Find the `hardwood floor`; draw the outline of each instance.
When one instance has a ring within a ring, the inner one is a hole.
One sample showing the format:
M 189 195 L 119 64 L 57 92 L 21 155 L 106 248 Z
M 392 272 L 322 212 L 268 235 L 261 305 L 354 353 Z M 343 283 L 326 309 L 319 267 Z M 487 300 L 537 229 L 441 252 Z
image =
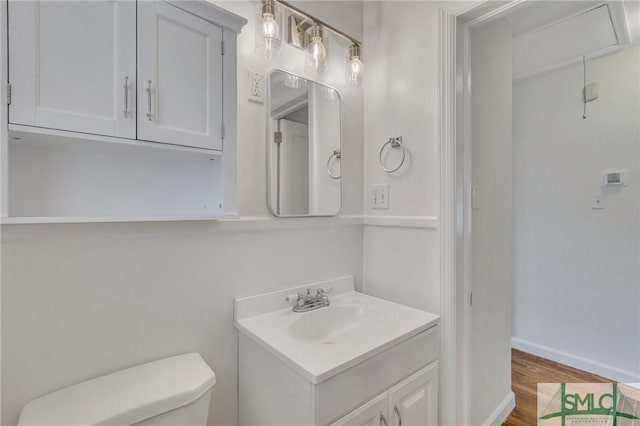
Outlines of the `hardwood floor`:
M 512 349 L 512 388 L 516 396 L 516 407 L 503 426 L 537 425 L 537 383 L 556 383 L 560 382 L 571 383 L 586 383 L 611 382 L 611 380 L 579 370 L 542 358 L 527 353 Z

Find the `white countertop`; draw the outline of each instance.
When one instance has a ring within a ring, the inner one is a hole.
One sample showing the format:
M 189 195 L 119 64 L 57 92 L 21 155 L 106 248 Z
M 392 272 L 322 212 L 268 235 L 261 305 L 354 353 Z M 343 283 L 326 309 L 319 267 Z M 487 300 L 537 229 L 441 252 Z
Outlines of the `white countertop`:
M 237 305 L 244 300 L 236 301 L 236 326 L 240 331 L 284 362 L 312 383 L 317 384 L 426 330 L 439 324 L 439 316 L 354 291 L 352 277 L 350 282 L 344 278 L 334 288 L 337 294 L 329 294 L 331 306 L 304 313 L 293 312 L 290 306 L 267 312 L 253 312 Z M 287 290 L 265 295 L 267 306 L 274 306 L 274 300 L 283 300 Z M 347 327 L 336 333 L 327 333 L 323 328 L 346 321 Z M 259 305 L 259 296 L 244 299 L 255 307 Z M 288 289 L 288 293 L 296 293 L 300 288 Z

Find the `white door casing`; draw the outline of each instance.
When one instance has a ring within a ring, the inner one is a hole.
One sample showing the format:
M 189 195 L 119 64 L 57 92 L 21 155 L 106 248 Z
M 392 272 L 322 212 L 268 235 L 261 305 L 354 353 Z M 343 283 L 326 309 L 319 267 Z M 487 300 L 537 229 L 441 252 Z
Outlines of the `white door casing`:
M 469 35 L 471 27 L 504 14 L 523 3 L 526 0 L 511 0 L 507 2 L 492 1 L 486 2 L 479 1 L 451 12 L 446 7 L 440 8 L 439 43 L 439 80 L 441 89 L 439 103 L 440 118 L 439 136 L 441 144 L 441 226 L 443 231 L 441 235 L 443 283 L 442 292 L 442 350 L 441 359 L 444 364 L 441 378 L 442 424 L 469 424 L 469 347 L 470 285 L 471 205 L 470 104 Z

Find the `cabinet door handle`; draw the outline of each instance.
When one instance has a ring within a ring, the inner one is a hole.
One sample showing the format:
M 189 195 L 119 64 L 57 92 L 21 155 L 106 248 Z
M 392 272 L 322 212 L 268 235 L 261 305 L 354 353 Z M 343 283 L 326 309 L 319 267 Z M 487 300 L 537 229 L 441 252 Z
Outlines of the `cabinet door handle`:
M 394 406 L 394 411 L 398 419 L 398 426 L 402 426 L 402 418 L 399 410 L 397 406 Z
M 382 426 L 388 426 L 388 425 L 387 421 L 385 417 L 381 412 L 380 414 L 379 425 Z
M 128 100 L 129 86 L 129 82 L 128 84 L 129 77 L 125 75 L 124 90 L 124 118 L 128 118 L 129 116 L 129 104 Z
M 148 103 L 148 112 L 146 116 L 147 116 L 148 121 L 152 121 L 152 95 L 151 91 L 152 81 L 148 79 L 148 85 L 146 91 L 147 91 Z

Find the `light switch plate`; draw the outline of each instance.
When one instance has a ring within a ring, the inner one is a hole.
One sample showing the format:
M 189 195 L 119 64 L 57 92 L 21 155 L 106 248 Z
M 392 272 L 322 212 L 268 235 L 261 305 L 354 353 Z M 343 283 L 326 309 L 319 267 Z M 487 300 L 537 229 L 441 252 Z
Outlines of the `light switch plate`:
M 389 209 L 389 192 L 390 188 L 388 184 L 376 184 L 372 185 L 371 194 L 371 203 L 370 205 L 372 209 Z
M 258 73 L 248 72 L 248 100 L 254 102 L 260 103 L 264 103 L 265 95 L 265 81 L 264 76 Z

